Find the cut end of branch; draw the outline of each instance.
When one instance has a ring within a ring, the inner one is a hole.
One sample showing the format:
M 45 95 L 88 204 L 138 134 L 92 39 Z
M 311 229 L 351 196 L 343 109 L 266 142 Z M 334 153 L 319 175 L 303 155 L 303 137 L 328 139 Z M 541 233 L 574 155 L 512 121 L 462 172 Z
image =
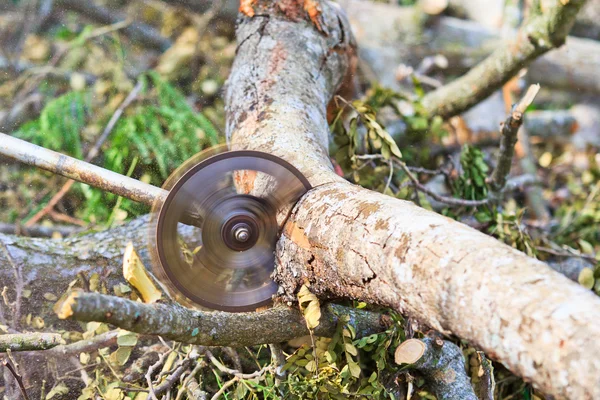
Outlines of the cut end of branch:
M 395 360 L 396 364 L 413 364 L 421 359 L 426 350 L 426 346 L 421 340 L 417 339 L 409 339 L 399 345 L 395 352 Z
M 128 282 L 138 290 L 144 302 L 150 304 L 160 300 L 162 296 L 161 292 L 157 289 L 152 280 L 149 276 L 141 260 L 135 251 L 132 243 L 130 242 L 127 246 L 124 254 L 123 263 L 123 276 Z
M 80 291 L 73 291 L 66 294 L 54 305 L 53 310 L 60 319 L 66 319 L 72 316 L 74 312 L 73 311 L 73 306 L 76 302 L 76 298 L 80 295 Z
M 513 114 L 513 118 L 515 115 L 515 113 L 519 113 L 519 117 L 523 115 L 527 108 L 532 104 L 540 89 L 540 84 L 532 84 L 528 89 L 525 95 L 521 100 L 515 107 Z

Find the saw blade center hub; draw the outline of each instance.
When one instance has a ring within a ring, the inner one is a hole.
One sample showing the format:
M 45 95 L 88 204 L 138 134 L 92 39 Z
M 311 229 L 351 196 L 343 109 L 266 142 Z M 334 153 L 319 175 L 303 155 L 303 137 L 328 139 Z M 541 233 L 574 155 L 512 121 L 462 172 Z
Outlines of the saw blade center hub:
M 234 227 L 234 236 L 237 241 L 242 242 L 246 242 L 250 237 L 250 227 L 244 223 L 240 224 L 239 224 Z
M 259 235 L 259 226 L 253 217 L 247 214 L 243 213 L 232 217 L 223 225 L 222 232 L 222 238 L 224 243 L 231 249 L 237 251 L 244 251 L 253 247 L 257 242 Z

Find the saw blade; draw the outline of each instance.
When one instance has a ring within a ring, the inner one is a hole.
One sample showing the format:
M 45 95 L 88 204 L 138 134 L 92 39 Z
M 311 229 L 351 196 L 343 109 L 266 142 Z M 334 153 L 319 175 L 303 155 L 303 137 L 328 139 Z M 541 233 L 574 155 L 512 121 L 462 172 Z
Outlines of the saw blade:
M 234 151 L 220 152 L 212 150 L 203 153 L 189 161 L 170 178 L 165 186 L 170 193 L 153 208 L 152 240 L 157 274 L 179 301 L 225 311 L 249 311 L 269 303 L 278 288 L 271 278 L 275 263 L 274 250 L 279 235 L 277 217 L 285 210 L 289 210 L 302 195 L 311 188 L 309 182 L 295 167 L 283 160 L 269 154 L 255 151 Z

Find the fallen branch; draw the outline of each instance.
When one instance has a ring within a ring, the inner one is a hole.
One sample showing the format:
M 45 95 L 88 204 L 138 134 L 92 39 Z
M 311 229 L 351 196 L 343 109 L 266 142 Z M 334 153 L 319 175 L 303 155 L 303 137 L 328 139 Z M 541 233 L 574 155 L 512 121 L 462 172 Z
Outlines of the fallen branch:
M 95 159 L 99 153 L 100 149 L 112 131 L 125 110 L 137 97 L 140 92 L 143 88 L 143 83 L 140 79 L 132 90 L 114 112 L 102 133 L 88 152 L 85 158 L 85 162 L 90 162 Z M 25 223 L 25 227 L 31 227 L 53 209 L 56 204 L 66 195 L 76 180 L 70 179 L 60 189 L 48 202 L 44 207 L 33 216 Z
M 133 200 L 148 205 L 152 205 L 156 199 L 166 196 L 166 191 L 162 189 L 114 172 L 56 152 L 52 151 L 5 134 L 0 132 L 0 154 L 10 157 L 28 164 L 101 189 Z
M 409 369 L 413 369 L 418 371 L 428 378 L 427 384 L 438 400 L 478 400 L 465 369 L 464 358 L 461 349 L 454 344 L 440 339 L 425 338 L 423 339 L 409 339 L 400 344 L 395 353 L 395 363 L 400 364 L 410 364 Z
M 282 287 L 281 296 L 293 300 L 299 287 L 309 281 L 313 291 L 324 299 L 329 297 L 350 298 L 393 307 L 440 331 L 453 333 L 477 346 L 548 393 L 559 397 L 588 398 L 600 397 L 600 363 L 595 356 L 600 345 L 591 339 L 600 335 L 600 327 L 596 317 L 600 311 L 600 300 L 591 293 L 549 269 L 546 265 L 461 224 L 415 206 L 347 183 L 334 173 L 327 153 L 328 133 L 326 106 L 350 69 L 354 52 L 350 33 L 337 7 L 323 1 L 322 23 L 329 35 L 320 33 L 311 22 L 291 19 L 268 3 L 260 0 L 255 18 L 242 18 L 238 30 L 238 49 L 227 92 L 227 132 L 234 148 L 248 148 L 266 151 L 286 159 L 302 171 L 315 187 L 299 201 L 285 225 L 276 253 L 278 264 L 276 278 Z M 82 317 L 109 322 L 113 316 L 103 305 L 119 303 L 111 311 L 122 316 L 124 307 L 140 307 L 148 321 L 178 321 L 181 315 L 188 316 L 180 337 L 190 339 L 190 323 L 198 323 L 197 312 L 156 307 L 170 314 L 155 315 L 153 307 L 103 295 L 84 295 L 73 302 L 75 310 L 82 303 Z M 269 325 L 260 319 L 246 319 L 241 333 L 248 335 L 249 325 L 264 331 L 264 326 L 290 329 L 288 320 L 275 320 Z M 136 325 L 136 319 L 129 317 L 121 325 Z M 164 325 L 152 328 L 155 334 L 163 334 Z M 269 332 L 268 342 L 280 340 Z M 254 312 L 253 318 L 266 315 Z M 65 241 L 56 245 L 63 248 Z
M 303 316 L 296 308 L 275 307 L 266 311 L 243 313 L 209 312 L 191 310 L 178 305 L 169 305 L 161 304 L 149 305 L 117 297 L 92 293 L 75 292 L 69 294 L 56 304 L 55 311 L 61 319 L 68 318 L 86 322 L 93 321 L 108 323 L 130 331 L 143 334 L 158 335 L 164 338 L 184 343 L 211 346 L 248 346 L 273 342 L 283 342 L 309 333 Z M 339 316 L 349 315 L 359 337 L 382 331 L 385 327 L 385 318 L 376 313 L 331 304 L 322 308 L 321 324 L 315 329 L 318 336 L 330 336 L 334 334 Z
M 85 339 L 69 344 L 62 344 L 44 352 L 44 356 L 52 356 L 59 357 L 67 355 L 78 355 L 81 353 L 92 352 L 104 347 L 108 347 L 117 343 L 118 330 L 113 330 L 95 336 L 89 339 Z
M 349 184 L 335 175 L 327 155 L 328 129 L 325 108 L 352 65 L 353 52 L 344 20 L 334 6 L 324 1 L 322 17 L 329 35 L 323 36 L 307 21 L 291 21 L 259 1 L 255 18 L 241 18 L 237 31 L 238 49 L 226 91 L 227 133 L 234 149 L 246 148 L 270 152 L 295 165 L 311 182 L 314 188 L 299 201 L 285 225 L 277 249 L 276 279 L 286 299 L 293 300 L 293 294 L 308 280 L 314 293 L 321 297 L 351 298 L 392 307 L 439 331 L 453 333 L 485 351 L 493 358 L 534 383 L 545 392 L 559 397 L 586 398 L 600 397 L 600 364 L 590 346 L 600 346 L 588 339 L 600 334 L 600 325 L 594 316 L 600 314 L 600 299 L 532 258 L 464 225 L 405 202 Z M 577 2 L 571 1 L 566 6 L 570 14 Z
M 74 11 L 83 15 L 83 16 L 106 25 L 115 24 L 127 20 L 126 16 L 91 2 L 75 0 L 58 0 L 54 6 L 58 8 L 62 8 Z M 163 51 L 170 47 L 172 43 L 169 39 L 162 36 L 157 30 L 150 26 L 139 22 L 132 22 L 128 27 L 124 29 L 124 33 L 132 39 L 149 47 L 155 48 Z
M 0 353 L 4 353 L 9 350 L 14 352 L 38 350 L 46 350 L 55 347 L 64 343 L 60 334 L 52 333 L 39 333 L 36 332 L 32 333 L 4 334 L 0 335 Z
M 572 0 L 567 2 L 555 1 L 553 7 L 542 14 L 536 15 L 524 23 L 513 40 L 508 41 L 495 51 L 491 55 L 460 78 L 426 95 L 423 99 L 423 105 L 431 115 L 437 115 L 447 118 L 462 113 L 484 99 L 497 90 L 521 69 L 526 67 L 534 60 L 541 55 L 564 44 L 566 37 L 574 22 L 578 12 L 586 0 Z
M 0 223 L 0 233 L 37 237 L 52 237 L 56 233 L 57 233 L 64 237 L 80 232 L 84 229 L 76 226 L 69 226 L 61 225 L 51 226 L 35 225 L 27 227 L 18 224 Z

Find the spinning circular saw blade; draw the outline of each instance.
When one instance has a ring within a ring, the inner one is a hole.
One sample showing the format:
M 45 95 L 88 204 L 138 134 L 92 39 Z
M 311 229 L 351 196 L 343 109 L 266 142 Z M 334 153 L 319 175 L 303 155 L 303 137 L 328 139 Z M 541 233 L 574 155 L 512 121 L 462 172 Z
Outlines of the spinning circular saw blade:
M 277 288 L 271 277 L 274 267 L 274 252 L 278 234 L 277 216 L 289 209 L 311 187 L 308 181 L 295 167 L 283 160 L 269 154 L 255 151 L 228 151 L 217 153 L 212 150 L 200 154 L 189 161 L 168 180 L 164 188 L 170 191 L 166 197 L 154 205 L 151 243 L 155 245 L 154 254 L 159 276 L 179 299 L 213 309 L 228 311 L 249 311 L 269 303 Z

